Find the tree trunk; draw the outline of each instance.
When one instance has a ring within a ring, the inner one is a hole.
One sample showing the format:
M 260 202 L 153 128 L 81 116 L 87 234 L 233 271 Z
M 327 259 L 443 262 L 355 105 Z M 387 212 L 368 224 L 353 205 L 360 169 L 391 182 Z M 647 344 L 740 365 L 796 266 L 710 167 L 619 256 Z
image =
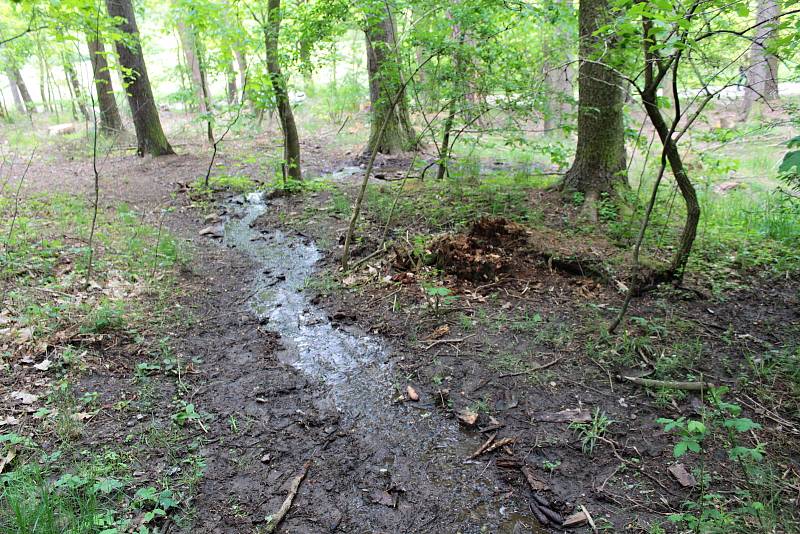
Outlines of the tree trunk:
M 207 97 L 206 99 L 207 91 L 204 81 L 205 78 L 203 74 L 198 52 L 197 44 L 193 28 L 187 27 L 184 22 L 178 21 L 177 26 L 187 65 L 189 69 L 194 86 L 197 99 L 199 112 L 202 114 L 208 113 Z
M 120 63 L 125 70 L 123 77 L 131 110 L 138 143 L 137 153 L 140 157 L 149 154 L 156 156 L 165 155 L 174 153 L 163 131 L 153 96 L 139 40 L 139 34 L 131 0 L 105 0 L 109 16 L 123 18 L 118 28 L 132 39 L 130 47 L 120 41 L 115 43 Z
M 25 113 L 26 109 L 24 104 L 17 84 L 15 75 L 10 68 L 6 72 L 9 83 L 10 89 L 17 111 L 21 113 Z
M 677 248 L 667 274 L 669 279 L 681 282 L 695 239 L 701 211 L 694 187 L 683 164 L 678 148 L 671 135 L 671 131 L 661 112 L 657 102 L 657 87 L 651 87 L 642 94 L 642 102 L 649 118 L 655 129 L 664 148 L 665 155 L 686 205 L 687 213 L 683 231 Z
M 71 82 L 69 78 L 66 67 L 64 69 L 68 92 L 70 99 L 70 106 L 72 117 L 75 122 L 79 120 L 77 107 L 76 106 L 76 99 Z
M 24 104 L 26 111 L 31 114 L 36 112 L 36 107 L 29 92 L 18 67 L 11 67 L 11 74 Z
M 623 113 L 623 92 L 619 75 L 602 63 L 604 59 L 599 53 L 609 53 L 605 48 L 610 45 L 593 34 L 609 19 L 609 0 L 582 0 L 579 5 L 580 57 L 578 81 L 579 89 L 578 128 L 578 141 L 574 160 L 564 179 L 563 190 L 584 193 L 591 219 L 596 219 L 596 209 L 593 205 L 601 193 L 616 194 L 617 187 L 627 185 Z
M 295 180 L 302 180 L 299 137 L 289 98 L 286 79 L 281 70 L 280 64 L 279 41 L 279 36 L 281 20 L 281 0 L 268 0 L 267 24 L 264 29 L 267 64 L 267 68 L 275 96 L 277 109 L 283 135 L 284 147 L 284 177 L 289 177 Z
M 227 93 L 227 101 L 229 105 L 235 105 L 238 101 L 238 88 L 235 68 L 232 59 L 229 59 L 226 63 L 226 67 L 227 83 L 226 87 Z
M 86 121 L 90 121 L 90 116 L 87 110 L 81 89 L 80 83 L 76 72 L 73 66 L 69 63 L 68 59 L 64 61 L 64 69 L 73 91 L 75 100 L 82 114 Z
M 40 59 L 39 67 L 40 65 L 39 82 L 39 89 L 43 108 L 45 112 L 51 112 L 55 110 L 51 107 L 47 95 L 46 82 L 45 75 L 45 68 L 43 63 Z
M 125 131 L 115 97 L 110 73 L 103 44 L 98 40 L 87 36 L 87 41 L 92 68 L 100 115 L 100 125 L 103 133 L 109 135 L 115 135 Z
M 400 65 L 396 57 L 396 32 L 393 17 L 387 5 L 386 10 L 378 19 L 369 22 L 366 32 L 367 63 L 369 79 L 371 108 L 370 119 L 370 136 L 366 151 L 370 154 L 377 146 L 377 151 L 382 154 L 393 154 L 417 148 L 417 139 L 409 117 L 407 100 L 403 86 Z M 386 125 L 381 139 L 380 132 L 384 121 Z M 392 107 L 393 99 L 397 99 L 396 106 Z
M 756 22 L 757 26 L 755 35 L 750 48 L 750 63 L 745 72 L 746 82 L 742 113 L 743 119 L 747 117 L 752 108 L 754 103 L 760 100 L 768 103 L 778 98 L 778 85 L 777 80 L 778 58 L 768 51 L 769 43 L 775 37 L 780 11 L 780 4 L 775 0 L 758 0 Z

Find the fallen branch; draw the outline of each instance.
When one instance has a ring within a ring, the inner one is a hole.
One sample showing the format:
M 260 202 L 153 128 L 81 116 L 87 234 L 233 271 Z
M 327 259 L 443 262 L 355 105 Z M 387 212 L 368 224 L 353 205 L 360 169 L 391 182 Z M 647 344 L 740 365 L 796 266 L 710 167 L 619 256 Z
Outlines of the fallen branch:
M 623 379 L 638 385 L 646 387 L 661 388 L 665 388 L 688 391 L 705 391 L 716 386 L 714 384 L 698 381 L 670 381 L 644 378 L 636 377 L 622 376 Z
M 289 493 L 279 509 L 275 514 L 269 517 L 267 528 L 268 533 L 274 532 L 277 527 L 291 508 L 293 501 L 298 491 L 299 487 L 306 475 L 311 465 L 311 460 L 307 460 L 303 466 L 301 473 L 294 478 L 289 489 Z

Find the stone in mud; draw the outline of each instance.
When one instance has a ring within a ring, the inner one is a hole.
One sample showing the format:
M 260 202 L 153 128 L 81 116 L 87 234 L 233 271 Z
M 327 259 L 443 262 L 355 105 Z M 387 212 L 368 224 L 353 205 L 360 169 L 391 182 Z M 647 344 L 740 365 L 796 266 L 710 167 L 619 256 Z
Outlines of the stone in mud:
M 214 224 L 216 225 L 211 225 L 204 228 L 199 231 L 199 235 L 214 238 L 222 238 L 224 235 L 224 226 L 221 224 Z

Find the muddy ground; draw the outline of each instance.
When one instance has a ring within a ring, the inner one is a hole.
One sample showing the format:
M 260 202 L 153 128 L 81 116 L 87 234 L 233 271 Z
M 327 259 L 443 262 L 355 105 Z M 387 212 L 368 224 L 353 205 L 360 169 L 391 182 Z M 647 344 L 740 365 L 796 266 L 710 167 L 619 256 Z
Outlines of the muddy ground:
M 680 340 L 702 339 L 705 354 L 684 371 L 727 385 L 739 386 L 746 371 L 745 352 L 763 352 L 795 341 L 800 314 L 796 279 L 771 280 L 712 299 L 704 290 L 655 293 L 634 301 L 631 316 L 680 320 L 686 329 L 660 336 L 629 322 L 629 333 L 651 338 L 650 346 L 635 349 L 630 369 L 615 364 L 597 334 L 622 298 L 614 284 L 560 270 L 538 257 L 508 251 L 510 266 L 489 280 L 475 281 L 451 274 L 442 282 L 456 298 L 435 304 L 416 281 L 419 272 L 386 255 L 367 262 L 350 277 L 340 281 L 337 267 L 346 220 L 325 209 L 331 199 L 327 192 L 270 200 L 255 213 L 262 200 L 221 192 L 207 209 L 192 208 L 182 185 L 205 173 L 206 158 L 188 155 L 153 159 L 114 154 L 103 161 L 102 203 L 130 202 L 154 221 L 165 207 L 176 208 L 165 217 L 167 228 L 192 244 L 193 260 L 179 275 L 183 293 L 177 304 L 191 311 L 193 320 L 174 329 L 174 349 L 184 360 L 197 360 L 181 385 L 163 378 L 154 378 L 154 400 L 147 420 L 102 412 L 84 429 L 84 444 L 107 443 L 144 425 L 168 425 L 170 400 L 176 387 L 187 387 L 187 398 L 209 416 L 202 429 L 194 428 L 179 439 L 187 450 L 195 448 L 205 460 L 204 474 L 187 508 L 189 520 L 162 524 L 162 531 L 213 532 L 258 532 L 284 500 L 295 476 L 306 473 L 293 504 L 280 529 L 284 532 L 561 532 L 550 512 L 566 517 L 585 508 L 598 526 L 645 533 L 693 495 L 671 475 L 673 439 L 655 422 L 658 417 L 692 416 L 699 410 L 700 396 L 692 393 L 659 401 L 646 390 L 619 377 L 641 371 Z M 765 425 L 760 437 L 770 443 L 789 480 L 798 478 L 797 407 L 761 406 L 755 393 L 763 384 L 751 383 L 730 393 L 749 416 Z M 88 191 L 92 184 L 86 161 L 71 162 L 35 161 L 25 191 Z M 139 396 L 135 383 L 124 378 L 131 365 L 122 353 L 117 365 L 94 367 L 83 379 L 82 390 L 100 392 L 102 406 Z M 614 421 L 589 455 L 569 422 L 586 422 L 597 409 Z M 137 471 L 142 483 L 176 473 L 156 446 Z M 331 171 L 352 164 L 341 155 L 319 155 L 310 166 Z M 374 224 L 354 255 L 365 258 L 378 240 Z M 337 177 L 344 189 L 355 187 L 358 172 Z M 712 468 L 721 474 L 731 467 L 719 452 Z M 501 238 L 485 235 L 483 239 L 504 250 Z M 198 235 L 209 224 L 218 230 Z M 489 452 L 475 454 L 486 443 Z

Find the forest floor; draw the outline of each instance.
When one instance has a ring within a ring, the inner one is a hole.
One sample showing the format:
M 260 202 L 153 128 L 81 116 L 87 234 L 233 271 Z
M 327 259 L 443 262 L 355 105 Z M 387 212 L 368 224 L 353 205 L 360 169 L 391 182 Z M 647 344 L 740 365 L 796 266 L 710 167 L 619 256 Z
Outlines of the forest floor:
M 279 528 L 285 532 L 556 532 L 570 515 L 580 531 L 664 532 L 676 529 L 666 518 L 682 511 L 742 529 L 759 524 L 765 531 L 797 532 L 800 492 L 800 307 L 797 273 L 760 275 L 753 272 L 715 274 L 689 273 L 683 289 L 662 289 L 635 299 L 621 331 L 613 337 L 604 331 L 620 304 L 627 273 L 622 251 L 613 247 L 602 231 L 569 232 L 579 208 L 544 189 L 526 188 L 521 203 L 535 207 L 541 218 L 523 225 L 509 220 L 521 199 L 505 199 L 493 215 L 444 232 L 434 221 L 448 200 L 434 196 L 396 210 L 391 249 L 378 255 L 386 213 L 408 161 L 381 159 L 379 185 L 360 226 L 352 260 L 360 266 L 344 276 L 338 268 L 351 202 L 363 173 L 348 150 L 323 150 L 324 140 L 305 142 L 306 173 L 329 178 L 298 194 L 265 199 L 244 195 L 265 173 L 252 158 L 269 140 L 257 138 L 253 144 L 228 144 L 214 171 L 252 180 L 227 179 L 211 193 L 190 184 L 206 173 L 205 147 L 180 147 L 181 155 L 152 159 L 111 153 L 101 158 L 100 217 L 113 225 L 124 204 L 134 213 L 133 234 L 102 241 L 95 282 L 87 288 L 78 275 L 80 239 L 70 227 L 55 229 L 61 240 L 45 268 L 25 266 L 18 272 L 63 280 L 55 289 L 23 291 L 25 284 L 4 279 L 0 348 L 3 355 L 0 469 L 39 490 L 56 479 L 54 495 L 92 496 L 91 521 L 121 531 L 268 532 L 292 487 L 298 492 Z M 92 196 L 91 161 L 52 147 L 36 154 L 22 184 L 18 205 L 31 211 L 22 228 L 55 211 L 38 194 Z M 115 246 L 125 245 L 136 263 L 130 244 L 144 234 L 137 224 L 149 226 L 148 243 L 157 240 L 153 261 L 126 275 L 110 267 Z M 645 387 L 624 377 L 713 383 L 728 390 L 688 392 L 679 384 Z M 162 223 L 176 247 L 174 266 L 157 266 Z M 659 418 L 703 423 L 666 432 Z M 73 316 L 44 304 L 78 301 Z M 674 458 L 675 445 L 702 452 Z M 115 316 L 116 302 L 139 311 Z M 45 325 L 31 327 L 34 306 Z M 458 202 L 481 202 L 467 190 Z M 19 181 L 24 160 L 10 174 Z M 32 507 L 24 493 L 15 502 Z

